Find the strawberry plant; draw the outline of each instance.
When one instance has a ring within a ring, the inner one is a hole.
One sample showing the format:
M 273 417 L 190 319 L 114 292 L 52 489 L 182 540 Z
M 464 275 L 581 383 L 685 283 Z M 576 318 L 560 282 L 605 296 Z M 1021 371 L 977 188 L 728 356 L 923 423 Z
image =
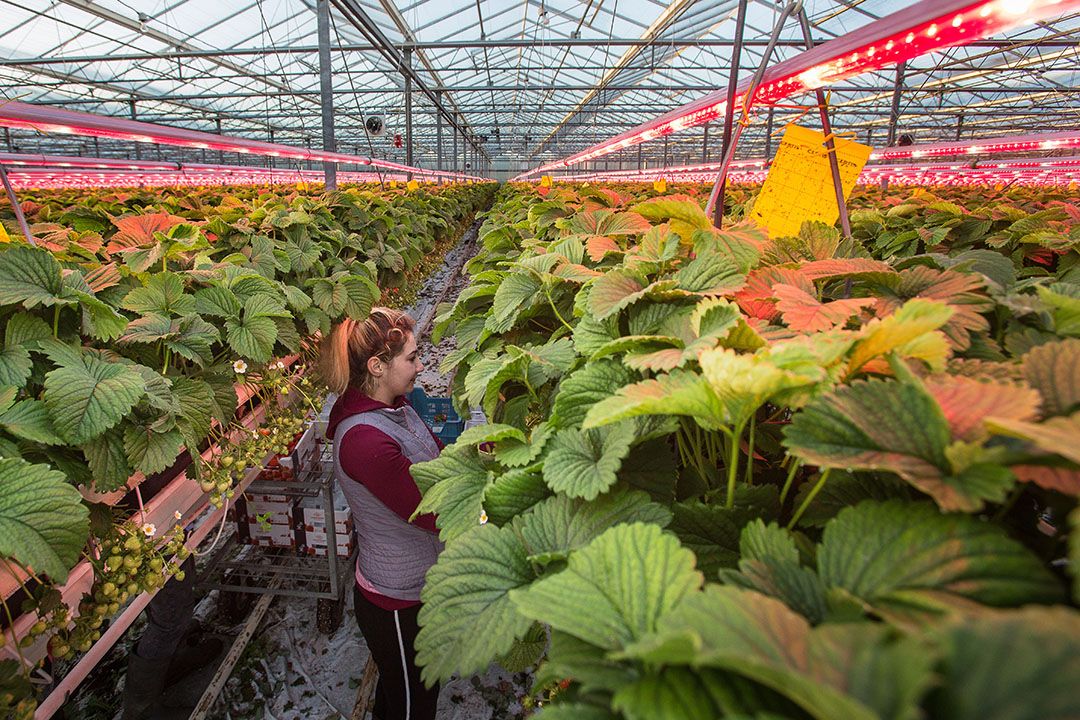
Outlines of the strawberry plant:
M 549 700 L 540 717 L 639 718 L 765 717 L 892 718 L 1068 717 L 1078 712 L 1071 686 L 1079 679 L 1080 622 L 1060 567 L 1079 561 L 1067 519 L 1080 493 L 1080 457 L 1071 448 L 1080 431 L 1080 341 L 1074 337 L 1073 244 L 1055 241 L 1056 264 L 1048 268 L 1017 249 L 979 238 L 966 210 L 931 203 L 929 226 L 961 231 L 964 240 L 934 230 L 902 253 L 882 233 L 843 240 L 830 226 L 807 224 L 796 238 L 771 238 L 748 224 L 716 231 L 703 213 L 701 193 L 658 195 L 643 188 L 559 186 L 543 194 L 528 186 L 503 187 L 480 232 L 481 251 L 468 265 L 472 283 L 438 318 L 437 334 L 454 333 L 458 348 L 444 361 L 459 408 L 482 406 L 492 424 L 469 429 L 435 461 L 412 466 L 424 496 L 417 513 L 435 512 L 446 549 L 427 576 L 416 651 L 427 683 L 483 669 L 492 661 L 535 668 L 535 691 Z
M 220 506 L 234 496 L 237 482 L 273 454 L 284 454 L 321 392 L 303 375 L 313 339 L 343 317 L 365 318 L 393 274 L 464 229 L 493 193 L 490 185 L 461 185 L 382 195 L 368 188 L 347 188 L 327 194 L 282 193 L 256 188 L 81 194 L 60 191 L 24 198 L 38 247 L 14 240 L 0 248 L 0 558 L 4 625 L 13 628 L 19 614 L 34 614 L 36 620 L 16 643 L 19 651 L 47 643 L 54 658 L 85 651 L 98 638 L 102 624 L 133 596 L 158 587 L 176 572 L 184 557 L 182 524 L 147 529 L 139 514 L 127 519 L 83 498 L 114 500 L 152 474 L 183 471 L 184 452 L 192 459 L 186 473 Z M 21 679 L 42 655 L 17 652 L 18 661 L 0 661 L 0 708 L 24 714 L 34 706 Z M 71 567 L 81 560 L 94 571 L 90 590 L 70 608 L 61 595 Z M 21 589 L 26 601 L 14 609 L 5 602 Z M 265 418 L 261 428 L 245 427 L 248 416 Z

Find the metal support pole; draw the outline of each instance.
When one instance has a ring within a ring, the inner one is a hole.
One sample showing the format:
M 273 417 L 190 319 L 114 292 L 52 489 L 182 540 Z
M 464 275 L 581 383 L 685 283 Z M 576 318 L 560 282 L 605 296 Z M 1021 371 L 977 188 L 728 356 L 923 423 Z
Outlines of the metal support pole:
M 767 114 L 765 146 L 765 156 L 767 161 L 771 160 L 771 155 L 773 130 L 774 108 L 770 107 Z
M 4 127 L 5 139 L 6 147 L 8 152 L 14 152 L 10 130 L 8 127 Z M 95 135 L 95 140 L 97 139 Z
M 783 9 L 773 28 L 769 43 L 763 53 L 758 67 L 753 76 L 745 94 L 748 99 L 743 110 L 744 121 L 748 114 L 752 100 L 760 84 L 766 68 L 778 41 L 780 33 L 786 20 L 801 7 L 801 0 L 791 0 Z M 741 122 L 733 128 L 731 141 L 724 150 L 721 168 L 713 187 L 705 211 L 707 216 L 714 217 L 717 204 L 722 208 L 723 204 L 721 193 L 725 183 L 728 170 L 744 125 Z
M 663 151 L 663 162 L 661 167 L 666 169 L 668 165 L 669 138 L 668 134 L 664 136 Z
M 703 130 L 703 138 L 701 160 L 702 164 L 708 162 L 708 148 L 709 128 L 709 124 L 705 123 Z
M 825 92 L 820 88 L 815 91 L 822 125 L 830 168 L 843 236 L 846 238 L 851 236 L 850 223 L 840 175 L 838 160 L 836 155 L 834 138 L 832 136 L 831 126 Z M 814 47 L 809 19 L 804 9 L 800 7 L 799 20 L 808 51 Z
M 442 158 L 443 150 L 443 129 L 442 114 L 436 111 L 437 125 L 436 163 L 437 170 L 443 170 Z M 441 92 L 437 92 L 436 94 L 441 100 Z M 441 184 L 442 180 L 440 175 L 439 183 Z
M 133 120 L 137 120 L 136 102 L 134 98 L 129 100 L 130 118 Z M 141 160 L 141 148 L 139 143 L 135 143 L 135 160 Z
M 404 74 L 405 118 L 405 165 L 413 166 L 413 139 L 412 135 L 413 113 L 412 84 L 411 66 L 412 60 L 412 50 L 405 50 L 403 54 Z M 413 175 L 410 171 L 407 175 L 407 179 L 412 180 Z
M 896 139 L 897 126 L 899 115 L 899 108 L 900 98 L 906 67 L 906 62 L 902 62 L 897 66 L 889 119 L 888 132 L 886 146 L 894 146 Z
M 451 168 L 454 172 L 458 172 L 458 132 L 456 128 L 452 128 L 453 147 Z
M 6 193 L 15 215 L 21 231 L 31 245 L 36 245 L 29 229 L 26 219 L 13 188 L 9 180 L 5 167 L 0 163 L 0 176 Z
M 222 121 L 220 116 L 215 118 L 216 132 L 220 137 L 222 131 Z M 223 151 L 219 149 L 217 152 L 217 160 L 220 165 L 224 162 L 223 157 Z
M 740 0 L 738 5 L 733 49 L 731 59 L 722 138 L 722 153 L 725 158 L 729 157 L 729 149 L 732 151 L 730 157 L 733 157 L 734 146 L 737 142 L 737 136 L 733 135 L 734 108 L 737 90 L 746 15 L 748 0 Z M 719 229 L 722 225 L 726 177 L 726 172 L 723 177 L 718 180 L 719 186 L 718 193 L 715 187 L 713 194 L 717 197 L 711 204 L 713 225 Z
M 955 141 L 960 141 L 963 127 L 964 119 L 964 113 L 962 110 L 958 115 L 957 121 L 957 125 L 955 137 Z
M 637 167 L 638 171 L 643 171 L 643 144 L 638 144 L 638 148 Z
M 320 85 L 323 150 L 327 152 L 336 152 L 333 111 L 333 95 L 332 70 L 330 48 L 330 9 L 329 0 L 317 0 L 317 32 L 319 51 Z M 337 190 L 336 163 L 323 162 L 325 189 L 330 191 Z

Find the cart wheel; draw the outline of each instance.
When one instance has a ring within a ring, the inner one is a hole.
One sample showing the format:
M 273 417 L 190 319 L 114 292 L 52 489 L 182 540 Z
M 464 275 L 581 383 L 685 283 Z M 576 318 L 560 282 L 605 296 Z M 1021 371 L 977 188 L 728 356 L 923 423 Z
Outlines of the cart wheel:
M 344 608 L 344 597 L 337 599 L 319 599 L 317 602 L 317 626 L 319 631 L 326 635 L 331 635 L 339 628 L 343 618 Z

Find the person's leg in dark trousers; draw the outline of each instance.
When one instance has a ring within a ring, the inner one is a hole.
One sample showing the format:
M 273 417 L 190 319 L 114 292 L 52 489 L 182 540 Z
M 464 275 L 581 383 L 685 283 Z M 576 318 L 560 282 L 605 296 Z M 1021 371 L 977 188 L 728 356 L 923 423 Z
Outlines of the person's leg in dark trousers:
M 434 720 L 439 692 L 438 684 L 432 689 L 425 688 L 420 679 L 420 671 L 415 662 L 415 638 L 419 629 L 417 621 L 419 606 L 397 611 L 384 610 L 369 602 L 356 587 L 354 591 L 354 606 L 359 626 L 379 671 L 379 680 L 376 690 L 373 717 L 378 720 Z

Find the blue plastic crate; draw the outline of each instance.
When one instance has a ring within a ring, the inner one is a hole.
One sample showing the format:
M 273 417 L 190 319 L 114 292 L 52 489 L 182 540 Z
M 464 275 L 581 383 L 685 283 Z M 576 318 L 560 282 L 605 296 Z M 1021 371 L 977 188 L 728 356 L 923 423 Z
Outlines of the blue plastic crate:
M 464 429 L 464 421 L 455 410 L 451 399 L 447 397 L 428 396 L 421 388 L 417 387 L 406 396 L 410 403 L 420 417 L 432 430 L 435 435 L 445 444 L 452 444 Z

